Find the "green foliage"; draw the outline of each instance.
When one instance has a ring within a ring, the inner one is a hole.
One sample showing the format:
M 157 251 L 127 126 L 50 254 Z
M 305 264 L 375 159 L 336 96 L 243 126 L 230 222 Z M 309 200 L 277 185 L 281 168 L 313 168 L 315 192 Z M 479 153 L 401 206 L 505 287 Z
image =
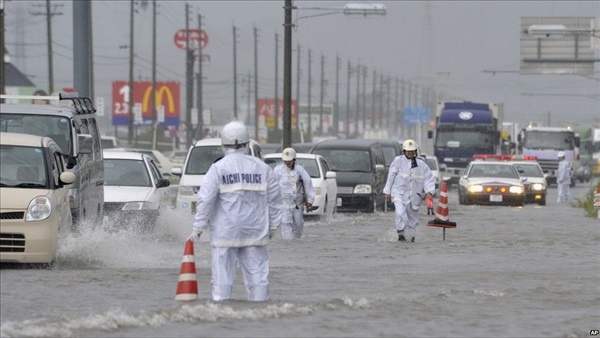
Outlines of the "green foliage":
M 585 215 L 587 217 L 591 217 L 596 219 L 598 211 L 594 207 L 594 195 L 597 189 L 600 189 L 600 181 L 595 185 L 597 186 L 591 185 L 585 199 L 582 200 L 578 198 L 574 199 L 573 206 L 584 209 Z

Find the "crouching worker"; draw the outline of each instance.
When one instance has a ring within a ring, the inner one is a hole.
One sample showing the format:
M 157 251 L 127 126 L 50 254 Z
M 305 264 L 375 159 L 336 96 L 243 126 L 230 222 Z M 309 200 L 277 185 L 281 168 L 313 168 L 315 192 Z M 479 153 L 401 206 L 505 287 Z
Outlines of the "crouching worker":
M 212 254 L 212 273 L 211 280 L 213 301 L 230 300 L 238 261 L 241 268 L 250 301 L 268 301 L 268 285 L 269 263 L 267 249 L 267 244 L 272 235 L 281 222 L 281 198 L 277 178 L 272 169 L 260 159 L 246 154 L 245 149 L 249 142 L 249 135 L 246 126 L 237 120 L 226 124 L 221 133 L 222 146 L 225 156 L 211 165 L 205 176 L 199 192 L 197 208 L 193 225 L 193 232 L 188 239 L 197 242 L 204 230 L 210 227 Z
M 386 201 L 392 200 L 395 206 L 395 214 L 396 212 L 395 224 L 398 235 L 398 241 L 406 242 L 406 236 L 410 236 L 410 241 L 414 243 L 416 236 L 416 229 L 418 224 L 419 208 L 423 197 L 432 198 L 435 187 L 435 182 L 433 176 L 429 167 L 423 159 L 417 157 L 417 143 L 410 139 L 403 142 L 403 155 L 396 156 L 390 166 L 387 181 L 383 191 L 385 195 Z
M 281 234 L 283 239 L 298 239 L 302 237 L 304 224 L 303 211 L 305 206 L 309 212 L 315 199 L 315 193 L 310 176 L 303 166 L 296 163 L 296 151 L 292 148 L 285 148 L 282 153 L 282 159 L 283 163 L 276 166 L 274 170 L 278 178 L 283 201 L 282 208 L 282 226 Z

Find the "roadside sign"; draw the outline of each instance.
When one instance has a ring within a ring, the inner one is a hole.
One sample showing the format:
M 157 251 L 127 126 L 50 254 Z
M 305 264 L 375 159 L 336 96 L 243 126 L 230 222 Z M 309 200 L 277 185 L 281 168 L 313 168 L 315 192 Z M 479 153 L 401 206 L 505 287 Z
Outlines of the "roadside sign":
M 186 49 L 186 45 L 188 36 L 189 34 L 189 46 L 190 50 L 194 50 L 199 49 L 200 43 L 203 50 L 208 44 L 208 37 L 207 33 L 203 30 L 201 31 L 197 29 L 179 29 L 174 35 L 174 42 L 177 48 L 182 49 Z

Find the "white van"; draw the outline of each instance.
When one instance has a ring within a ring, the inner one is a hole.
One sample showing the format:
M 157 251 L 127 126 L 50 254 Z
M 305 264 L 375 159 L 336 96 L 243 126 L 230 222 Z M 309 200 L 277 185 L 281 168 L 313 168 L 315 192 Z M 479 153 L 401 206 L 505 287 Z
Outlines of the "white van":
M 176 209 L 180 209 L 185 212 L 194 215 L 196 210 L 196 205 L 198 198 L 198 193 L 204 177 L 212 164 L 216 160 L 224 155 L 221 144 L 221 138 L 210 138 L 197 141 L 188 151 L 183 167 L 175 167 L 171 169 L 172 175 L 181 176 L 177 196 Z M 259 143 L 255 140 L 251 140 L 247 148 L 248 154 L 263 159 L 262 150 Z
M 104 194 L 103 190 L 104 170 L 100 135 L 95 117 L 96 110 L 88 97 L 80 97 L 77 93 L 61 93 L 56 97 L 46 97 L 59 104 L 0 104 L 0 131 L 51 137 L 61 149 L 65 157 L 67 169 L 76 175 L 76 181 L 69 186 L 69 199 L 73 222 L 76 227 L 83 222 L 89 222 L 95 224 L 101 224 L 103 217 Z M 20 96 L 2 96 L 5 99 L 20 99 Z

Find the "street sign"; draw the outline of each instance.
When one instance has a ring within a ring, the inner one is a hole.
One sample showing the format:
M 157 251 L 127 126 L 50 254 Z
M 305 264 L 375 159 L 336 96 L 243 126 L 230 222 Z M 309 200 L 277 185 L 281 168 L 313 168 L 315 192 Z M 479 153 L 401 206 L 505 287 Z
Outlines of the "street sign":
M 177 48 L 182 49 L 186 49 L 187 39 L 189 34 L 189 50 L 195 50 L 199 48 L 201 42 L 201 46 L 204 50 L 208 44 L 208 35 L 204 30 L 200 32 L 200 30 L 196 29 L 179 29 L 175 34 L 173 39 L 175 44 Z

